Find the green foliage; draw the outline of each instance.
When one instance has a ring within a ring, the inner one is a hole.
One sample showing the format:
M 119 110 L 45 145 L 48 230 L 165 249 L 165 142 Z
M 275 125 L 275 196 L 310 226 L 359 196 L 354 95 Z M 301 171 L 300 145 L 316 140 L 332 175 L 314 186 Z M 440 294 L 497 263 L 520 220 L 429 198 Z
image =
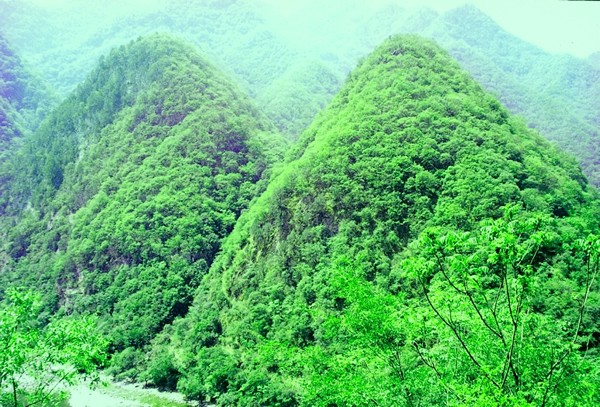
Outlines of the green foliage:
M 586 374 L 591 362 L 586 352 L 577 352 L 589 348 L 593 338 L 587 333 L 583 323 L 589 311 L 590 292 L 597 289 L 598 259 L 598 238 L 592 235 L 585 241 L 571 242 L 558 234 L 556 221 L 544 215 L 519 212 L 518 207 L 507 207 L 503 219 L 484 221 L 474 231 L 460 233 L 430 229 L 425 230 L 404 267 L 408 275 L 421 285 L 428 307 L 413 310 L 414 315 L 423 315 L 423 321 L 414 321 L 413 345 L 422 361 L 434 371 L 443 385 L 452 391 L 457 399 L 469 404 L 514 405 L 592 405 L 598 402 L 598 395 L 590 392 L 591 384 Z M 559 284 L 570 288 L 573 298 L 563 305 L 561 318 L 548 310 L 542 297 Z M 564 266 L 551 260 L 559 242 L 571 246 L 563 256 L 582 263 L 581 269 L 573 270 L 574 274 L 567 278 Z
M 83 378 L 91 379 L 93 383 L 98 381 L 97 368 L 105 362 L 106 341 L 99 336 L 95 327 L 95 320 L 91 318 L 54 318 L 44 325 L 38 319 L 42 306 L 39 296 L 28 291 L 12 289 L 6 292 L 6 296 L 0 305 L 0 365 L 0 395 L 3 405 L 17 406 L 50 405 L 56 392 L 63 391 L 63 387 L 73 385 Z
M 164 353 L 153 356 L 150 360 L 148 368 L 144 371 L 146 380 L 152 383 L 161 389 L 174 389 L 180 376 L 180 372 L 175 368 L 174 363 L 169 354 Z
M 24 132 L 34 131 L 55 102 L 55 98 L 39 78 L 33 75 L 8 43 L 4 36 L 0 34 L 0 153 L 4 153 L 11 139 L 22 136 Z

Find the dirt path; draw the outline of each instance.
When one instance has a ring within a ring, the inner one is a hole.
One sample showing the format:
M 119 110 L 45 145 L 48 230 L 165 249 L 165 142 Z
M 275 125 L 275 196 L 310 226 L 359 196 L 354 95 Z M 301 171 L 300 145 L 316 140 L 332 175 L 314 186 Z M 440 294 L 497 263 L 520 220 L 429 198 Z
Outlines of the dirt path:
M 68 402 L 70 407 L 109 407 L 113 406 L 118 407 L 139 407 L 146 406 L 148 405 L 118 397 L 113 396 L 103 393 L 104 389 L 97 389 L 93 390 L 83 386 L 78 386 L 69 390 L 71 395 L 71 396 Z

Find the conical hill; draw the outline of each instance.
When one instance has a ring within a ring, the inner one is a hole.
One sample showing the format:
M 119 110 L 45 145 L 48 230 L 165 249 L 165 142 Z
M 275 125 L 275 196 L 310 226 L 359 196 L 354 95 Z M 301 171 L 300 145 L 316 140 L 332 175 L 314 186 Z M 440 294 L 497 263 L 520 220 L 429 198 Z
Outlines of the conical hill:
M 167 330 L 153 349 L 149 370 L 157 383 L 167 368 L 181 376 L 177 387 L 193 398 L 229 405 L 306 405 L 315 406 L 475 404 L 556 400 L 583 376 L 575 367 L 569 379 L 559 380 L 549 368 L 568 370 L 583 360 L 577 352 L 564 352 L 572 339 L 598 334 L 598 323 L 589 321 L 575 330 L 578 311 L 588 309 L 570 295 L 572 289 L 580 300 L 586 287 L 586 255 L 578 242 L 597 229 L 598 200 L 573 159 L 559 152 L 508 112 L 434 43 L 411 35 L 388 39 L 353 71 L 342 90 L 306 131 L 285 166 L 239 221 L 200 286 L 189 315 Z M 495 308 L 488 308 L 484 299 L 497 298 Z M 513 358 L 516 345 L 522 353 L 519 360 Z M 517 336 L 517 328 L 532 333 L 536 334 Z M 459 274 L 466 286 L 458 285 Z
M 44 293 L 46 300 L 66 313 L 97 313 L 115 351 L 127 349 L 132 352 L 148 343 L 164 324 L 185 313 L 198 282 L 212 262 L 222 239 L 230 232 L 238 216 L 262 187 L 261 179 L 281 150 L 280 138 L 270 123 L 235 86 L 192 48 L 168 36 L 155 35 L 139 39 L 112 51 L 66 101 L 61 104 L 26 143 L 20 154 L 21 165 L 12 197 L 13 216 L 2 220 L 10 226 L 4 253 L 9 260 L 2 270 L 2 279 L 7 284 L 27 285 Z

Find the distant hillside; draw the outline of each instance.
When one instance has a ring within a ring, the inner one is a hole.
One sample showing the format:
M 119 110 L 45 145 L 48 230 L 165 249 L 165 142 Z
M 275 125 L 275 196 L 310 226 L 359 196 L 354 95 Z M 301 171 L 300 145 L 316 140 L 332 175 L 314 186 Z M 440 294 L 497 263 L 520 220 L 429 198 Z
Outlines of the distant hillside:
M 596 64 L 570 57 L 549 54 L 507 33 L 484 14 L 471 5 L 440 14 L 425 8 L 416 10 L 390 2 L 373 3 L 356 0 L 319 2 L 313 0 L 294 3 L 289 15 L 276 14 L 266 3 L 249 0 L 188 2 L 155 0 L 146 2 L 104 3 L 109 12 L 89 3 L 75 2 L 63 13 L 47 11 L 21 1 L 9 2 L 0 0 L 0 8 L 6 11 L 0 18 L 10 38 L 53 86 L 65 95 L 83 80 L 102 54 L 139 36 L 158 32 L 170 32 L 183 37 L 198 47 L 254 97 L 259 105 L 289 138 L 295 140 L 324 104 L 329 101 L 342 84 L 342 80 L 358 61 L 388 36 L 400 33 L 417 33 L 435 40 L 450 52 L 489 91 L 495 94 L 512 112 L 525 118 L 529 126 L 537 129 L 546 137 L 577 157 L 592 185 L 600 185 L 598 166 L 598 128 L 599 72 Z
M 598 51 L 589 56 L 587 60 L 589 63 L 598 69 L 600 69 L 600 51 Z
M 264 111 L 278 126 L 282 133 L 295 137 L 301 134 L 306 127 L 311 123 L 315 115 L 325 107 L 334 93 L 338 90 L 341 82 L 339 77 L 325 64 L 317 60 L 309 60 L 305 62 L 293 65 L 281 76 L 275 80 L 256 97 L 257 103 Z
M 0 152 L 6 149 L 7 144 L 14 138 L 22 136 L 24 132 L 35 130 L 56 100 L 48 88 L 42 83 L 40 79 L 34 76 L 22 62 L 19 57 L 10 46 L 4 37 L 0 33 Z
M 64 95 L 76 87 L 86 76 L 100 57 L 112 49 L 140 36 L 161 32 L 176 34 L 195 45 L 221 69 L 235 79 L 242 89 L 260 101 L 267 101 L 268 105 L 265 109 L 279 128 L 292 138 L 296 138 L 339 87 L 340 78 L 328 71 L 327 66 L 317 63 L 314 69 L 306 64 L 305 56 L 290 47 L 274 35 L 261 16 L 260 8 L 252 1 L 240 0 L 222 2 L 152 1 L 148 7 L 144 5 L 127 17 L 116 15 L 113 20 L 100 16 L 85 15 L 82 22 L 77 20 L 77 9 L 70 10 L 72 14 L 49 14 L 41 9 L 23 4 L 5 4 L 0 0 L 0 6 L 11 11 L 5 18 L 8 31 L 19 43 L 49 81 Z M 39 38 L 21 29 L 27 27 L 39 31 L 41 26 L 51 28 Z M 309 87 L 324 80 L 326 84 L 316 93 Z M 285 96 L 278 97 L 275 105 L 269 95 L 280 90 Z M 307 96 L 295 96 L 296 92 L 314 94 L 315 100 L 307 100 Z M 299 87 L 305 80 L 309 82 L 307 86 Z M 94 20 L 106 21 L 105 26 Z M 123 6 L 119 5 L 114 10 L 121 10 Z M 91 6 L 81 4 L 87 9 Z M 332 80 L 335 86 L 329 86 Z
M 600 380 L 596 359 L 600 326 L 593 316 L 600 305 L 596 280 L 598 251 L 590 252 L 582 242 L 590 232 L 598 233 L 599 198 L 574 162 L 512 116 L 434 43 L 417 37 L 405 36 L 390 38 L 358 66 L 331 104 L 318 116 L 289 155 L 291 159 L 241 218 L 197 291 L 194 305 L 186 317 L 168 327 L 155 343 L 144 376 L 163 386 L 167 377 L 180 377 L 176 387 L 193 399 L 225 405 L 251 405 L 314 406 L 493 405 L 501 399 L 507 405 L 574 405 L 596 405 L 600 393 L 591 390 Z
M 496 94 L 511 111 L 524 117 L 530 127 L 537 129 L 547 138 L 577 157 L 591 183 L 600 186 L 600 169 L 597 158 L 600 153 L 600 71 L 584 61 L 571 56 L 549 54 L 503 31 L 488 17 L 473 7 L 464 7 L 444 14 L 429 30 L 429 36 L 437 40 L 488 90 Z
M 196 287 L 241 212 L 261 189 L 269 167 L 282 153 L 282 140 L 271 123 L 253 105 L 243 93 L 191 47 L 169 37 L 156 35 L 134 41 L 111 52 L 76 90 L 55 110 L 35 133 L 26 139 L 17 159 L 15 178 L 10 191 L 9 214 L 1 219 L 3 231 L 2 259 L 7 259 L 0 273 L 0 286 L 25 285 L 36 288 L 44 294 L 48 309 L 68 313 L 94 313 L 100 315 L 103 329 L 110 340 L 113 351 L 139 352 L 165 324 L 186 313 Z
M 24 137 L 36 129 L 42 120 L 57 102 L 57 98 L 39 78 L 33 75 L 11 48 L 4 37 L 0 34 L 0 215 L 4 213 L 9 187 L 12 181 L 11 158 L 20 146 Z
M 577 157 L 591 183 L 596 186 L 600 185 L 600 171 L 596 158 L 600 152 L 600 134 L 598 123 L 598 115 L 600 95 L 600 71 L 584 61 L 571 56 L 550 54 L 506 32 L 487 16 L 473 6 L 467 6 L 452 10 L 440 15 L 427 9 L 412 13 L 395 6 L 389 6 L 365 21 L 355 32 L 355 40 L 347 41 L 349 55 L 362 55 L 386 37 L 399 32 L 419 33 L 440 43 L 484 88 L 498 97 L 512 113 L 524 117 L 529 126 L 538 130 L 547 138 Z M 380 33 L 368 37 L 365 33 Z

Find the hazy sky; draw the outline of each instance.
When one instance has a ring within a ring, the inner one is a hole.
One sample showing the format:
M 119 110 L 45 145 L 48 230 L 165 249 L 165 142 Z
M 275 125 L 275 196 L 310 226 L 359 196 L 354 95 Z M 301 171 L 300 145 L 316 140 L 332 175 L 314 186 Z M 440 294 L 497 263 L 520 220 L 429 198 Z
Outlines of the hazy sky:
M 468 2 L 473 4 L 491 17 L 506 30 L 550 52 L 569 53 L 581 57 L 585 57 L 592 53 L 600 50 L 600 1 L 521 0 L 364 0 L 366 4 L 378 4 L 392 2 L 406 6 L 426 6 L 441 11 L 456 7 Z M 322 0 L 318 2 L 314 0 L 254 0 L 260 2 L 266 2 L 286 13 L 293 13 L 294 8 L 307 1 L 317 4 L 326 4 L 328 0 Z M 71 3 L 77 3 L 78 0 L 30 0 L 40 5 L 54 7 Z M 123 5 L 145 4 L 140 0 L 122 0 Z M 189 0 L 191 2 L 204 0 Z
M 470 2 L 486 13 L 506 30 L 550 52 L 570 53 L 580 57 L 585 57 L 594 52 L 600 51 L 600 2 L 592 1 L 525 0 L 471 0 Z M 445 9 L 465 3 L 465 0 L 423 0 L 421 4 L 430 3 L 439 9 Z
M 509 32 L 548 51 L 556 53 L 569 53 L 581 57 L 586 57 L 593 52 L 600 51 L 600 2 L 590 1 L 528 0 L 361 0 L 368 4 L 378 5 L 391 2 L 407 7 L 427 6 L 438 11 L 443 11 L 460 6 L 467 3 L 471 3 L 490 16 L 501 26 Z M 256 0 L 265 2 L 280 9 L 282 13 L 290 15 L 300 5 L 307 1 L 319 4 L 317 0 Z M 320 0 L 321 4 L 326 4 L 328 0 Z

